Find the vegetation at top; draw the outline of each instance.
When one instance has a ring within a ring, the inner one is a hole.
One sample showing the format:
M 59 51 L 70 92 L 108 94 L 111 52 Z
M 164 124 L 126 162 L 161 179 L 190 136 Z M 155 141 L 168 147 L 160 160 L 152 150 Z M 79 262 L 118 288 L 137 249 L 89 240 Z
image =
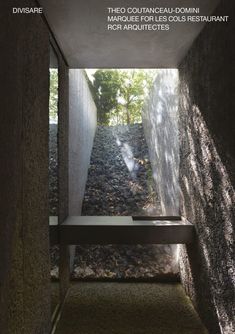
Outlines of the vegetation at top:
M 142 118 L 141 113 L 145 99 L 149 92 L 156 76 L 156 70 L 147 70 L 133 69 L 129 70 L 111 69 L 98 69 L 93 75 L 94 81 L 89 83 L 97 109 L 98 124 L 103 125 L 131 124 L 142 122 Z
M 153 84 L 155 78 L 157 74 L 157 70 L 131 69 L 98 69 L 93 75 L 93 81 L 90 80 L 84 71 L 97 108 L 97 114 L 98 124 L 103 125 L 131 124 L 143 122 L 141 112 L 146 98 Z M 50 69 L 50 89 L 49 108 L 50 122 L 54 122 L 57 123 L 58 119 L 58 69 Z

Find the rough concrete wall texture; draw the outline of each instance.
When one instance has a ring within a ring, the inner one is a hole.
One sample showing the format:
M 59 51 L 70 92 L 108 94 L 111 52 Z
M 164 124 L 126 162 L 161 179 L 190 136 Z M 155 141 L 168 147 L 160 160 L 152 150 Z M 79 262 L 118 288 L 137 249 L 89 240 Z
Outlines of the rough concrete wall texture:
M 49 42 L 47 30 L 40 16 L 34 15 L 12 15 L 12 7 L 18 7 L 18 1 L 8 1 L 1 5 L 1 45 L 5 45 L 1 51 L 1 85 L 0 89 L 2 108 L 1 112 L 0 151 L 1 158 L 0 171 L 1 192 L 0 249 L 0 331 L 3 334 L 48 334 L 50 329 L 50 294 L 48 215 L 48 140 L 49 60 Z M 24 1 L 24 6 L 35 6 L 34 1 Z
M 221 333 L 226 334 L 235 333 L 235 224 L 234 218 L 235 214 L 234 205 L 235 201 L 234 184 L 234 175 L 232 171 L 234 167 L 234 147 L 235 102 L 234 98 L 235 84 L 234 80 L 235 74 L 235 21 L 233 16 L 227 24 L 211 24 L 206 26 L 193 45 L 179 67 L 180 87 L 180 119 L 179 123 L 180 143 L 180 176 L 181 198 L 181 211 L 195 226 L 197 235 L 193 244 L 188 247 L 182 247 L 180 264 L 182 281 L 189 295 L 193 301 L 201 317 L 211 334 Z M 228 15 L 235 12 L 235 2 L 222 0 L 214 15 Z
M 175 69 L 163 69 L 158 71 L 158 74 L 154 83 L 154 86 L 147 101 L 142 111 L 143 125 L 146 139 L 148 146 L 154 181 L 161 205 L 162 215 L 179 215 L 179 180 L 178 176 L 179 170 L 179 154 L 178 131 L 178 71 Z
M 68 176 L 69 144 L 69 70 L 65 60 L 52 37 L 51 40 L 51 44 L 57 59 L 54 59 L 54 64 L 58 63 L 58 166 L 58 224 L 62 224 L 68 215 L 69 207 L 69 203 L 68 199 L 69 195 L 69 174 Z M 69 287 L 70 274 L 71 273 L 75 250 L 73 246 L 59 245 L 59 265 L 60 287 L 60 302 L 63 302 L 63 300 Z
M 87 81 L 83 72 L 83 70 L 77 69 L 71 69 L 69 72 L 69 215 L 80 215 L 87 177 L 90 158 L 96 128 L 97 120 L 96 107 L 89 89 Z

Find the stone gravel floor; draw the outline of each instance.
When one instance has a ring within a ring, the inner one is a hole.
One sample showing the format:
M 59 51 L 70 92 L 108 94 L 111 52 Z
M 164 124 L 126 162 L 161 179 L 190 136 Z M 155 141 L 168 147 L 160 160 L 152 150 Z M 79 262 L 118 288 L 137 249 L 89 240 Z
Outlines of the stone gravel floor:
M 117 215 L 128 216 L 161 215 L 161 210 L 157 195 L 155 191 L 147 144 L 144 135 L 142 124 L 111 126 L 98 126 L 93 146 L 82 210 L 82 215 L 104 215 L 108 216 Z M 161 279 L 165 278 L 177 280 L 178 276 L 177 253 L 177 246 L 173 245 L 108 245 L 104 246 L 96 245 L 78 245 L 76 251 L 74 269 L 72 276 L 75 279 L 155 279 Z
M 154 186 L 150 161 L 142 124 L 110 127 L 98 126 L 94 142 L 82 210 L 82 215 L 103 215 L 107 216 L 118 215 L 141 215 L 161 215 L 160 205 Z M 78 245 L 76 249 L 72 279 L 103 279 L 107 280 L 124 279 L 154 279 L 159 280 L 165 279 L 178 280 L 179 271 L 177 261 L 178 249 L 176 245 Z M 56 127 L 54 124 L 50 129 L 50 137 L 52 141 L 50 145 L 50 201 L 51 215 L 56 215 L 57 198 L 58 194 L 56 180 L 57 176 Z M 58 251 L 56 246 L 51 249 L 51 277 L 58 278 Z

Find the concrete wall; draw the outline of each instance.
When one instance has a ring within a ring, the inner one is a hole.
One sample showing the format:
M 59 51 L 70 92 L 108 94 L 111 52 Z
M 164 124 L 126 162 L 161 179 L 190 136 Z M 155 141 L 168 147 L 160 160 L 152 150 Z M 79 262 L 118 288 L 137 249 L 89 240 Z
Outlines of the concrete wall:
M 58 63 L 58 163 L 57 167 L 58 179 L 58 224 L 62 224 L 68 215 L 69 205 L 68 197 L 69 193 L 68 187 L 69 179 L 68 171 L 69 167 L 68 161 L 69 155 L 69 69 L 65 60 L 53 39 L 51 37 L 51 43 L 56 54 Z M 74 256 L 74 248 L 63 245 L 59 245 L 59 258 L 60 256 L 59 265 L 60 291 L 60 302 L 62 302 L 69 287 L 70 273 Z
M 95 135 L 97 121 L 96 108 L 85 77 L 83 70 L 77 69 L 69 70 L 69 215 L 80 215 L 87 177 L 87 174 L 90 160 L 90 156 L 93 144 L 94 135 Z
M 49 38 L 47 29 L 39 15 L 12 15 L 12 6 L 17 7 L 19 2 L 11 0 L 1 3 L 0 18 L 1 41 L 0 94 L 1 105 L 0 122 L 0 182 L 1 186 L 0 211 L 0 334 L 48 334 L 50 327 L 50 281 L 48 219 L 48 117 L 49 83 Z M 24 0 L 22 5 L 27 7 L 34 6 L 36 2 Z
M 68 215 L 68 175 L 69 139 L 69 71 L 68 67 L 58 49 L 57 51 L 58 63 L 58 164 L 59 202 L 59 208 L 58 216 L 59 224 L 63 222 Z
M 202 319 L 209 329 L 209 333 L 214 334 L 220 333 L 229 334 L 235 333 L 235 234 L 234 205 L 235 201 L 234 186 L 234 147 L 235 101 L 234 97 L 235 87 L 235 21 L 233 16 L 228 24 L 213 24 L 207 25 L 186 56 L 179 68 L 180 80 L 180 132 L 180 183 L 182 195 L 181 207 L 182 213 L 195 225 L 197 236 L 195 243 L 188 247 L 182 249 L 181 264 L 181 277 L 186 290 L 192 299 Z M 235 12 L 235 3 L 231 1 L 222 1 L 214 15 L 228 15 Z
M 179 182 L 178 178 L 179 166 L 179 154 L 178 131 L 178 71 L 176 70 L 163 69 L 158 71 L 157 77 L 155 81 L 153 89 L 142 111 L 143 125 L 146 139 L 148 146 L 156 190 L 160 200 L 162 212 L 163 215 L 179 215 Z

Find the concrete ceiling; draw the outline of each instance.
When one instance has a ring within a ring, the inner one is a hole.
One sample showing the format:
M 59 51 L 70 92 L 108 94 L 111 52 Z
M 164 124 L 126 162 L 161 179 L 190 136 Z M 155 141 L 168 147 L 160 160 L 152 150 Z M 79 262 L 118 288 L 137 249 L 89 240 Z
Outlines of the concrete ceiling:
M 173 68 L 177 67 L 179 63 L 203 27 L 202 23 L 181 23 L 173 24 L 170 31 L 106 31 L 107 17 L 107 7 L 196 7 L 200 7 L 200 15 L 207 15 L 211 14 L 220 0 L 106 0 L 39 0 L 44 9 L 44 13 L 50 27 L 68 63 L 71 68 Z

